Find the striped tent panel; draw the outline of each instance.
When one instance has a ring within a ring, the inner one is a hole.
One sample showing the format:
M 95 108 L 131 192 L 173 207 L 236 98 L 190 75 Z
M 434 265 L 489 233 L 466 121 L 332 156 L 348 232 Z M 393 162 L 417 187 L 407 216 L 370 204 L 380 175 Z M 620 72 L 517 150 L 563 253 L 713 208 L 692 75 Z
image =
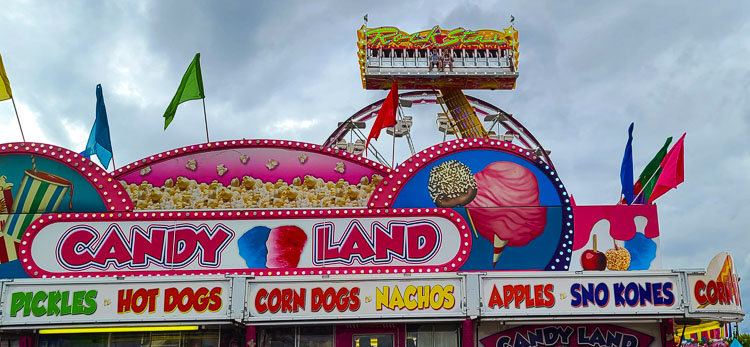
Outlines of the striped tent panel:
M 733 336 L 733 332 L 730 323 L 726 323 L 725 325 L 724 323 L 724 333 L 725 337 L 730 338 L 734 337 Z
M 709 331 L 709 339 L 718 339 L 719 337 L 719 329 L 713 329 Z

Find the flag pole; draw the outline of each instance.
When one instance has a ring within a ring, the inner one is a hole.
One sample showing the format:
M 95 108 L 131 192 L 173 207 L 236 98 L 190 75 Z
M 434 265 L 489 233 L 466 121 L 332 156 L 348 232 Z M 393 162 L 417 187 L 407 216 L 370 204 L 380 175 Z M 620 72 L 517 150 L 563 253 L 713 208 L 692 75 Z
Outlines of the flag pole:
M 112 153 L 112 158 L 111 156 L 112 161 L 113 169 L 112 168 L 113 172 L 116 170 L 116 166 L 115 164 L 113 152 Z
M 393 126 L 392 139 L 393 137 L 392 146 L 392 161 L 391 168 L 394 168 L 395 162 L 395 130 L 396 132 L 395 125 Z
M 205 102 L 205 98 L 206 97 L 202 98 L 204 114 L 204 119 L 205 127 L 206 131 L 207 143 L 210 142 L 208 129 L 207 120 L 206 107 Z
M 26 142 L 24 133 L 21 125 L 20 118 L 18 114 L 17 109 L 14 98 L 12 96 L 11 98 L 12 102 L 19 127 L 19 129 L 21 133 L 23 142 L 25 143 Z M 31 157 L 32 167 L 35 172 L 37 171 L 37 170 L 34 156 L 32 154 Z
M 17 110 L 15 102 L 13 97 L 11 97 L 12 102 L 17 120 L 22 137 L 23 141 L 26 142 L 23 130 L 21 124 L 19 116 Z
M 398 117 L 400 114 L 400 106 L 397 100 L 396 119 L 396 123 L 392 128 L 392 162 L 391 167 L 394 168 L 395 162 L 395 138 L 396 126 L 398 123 Z

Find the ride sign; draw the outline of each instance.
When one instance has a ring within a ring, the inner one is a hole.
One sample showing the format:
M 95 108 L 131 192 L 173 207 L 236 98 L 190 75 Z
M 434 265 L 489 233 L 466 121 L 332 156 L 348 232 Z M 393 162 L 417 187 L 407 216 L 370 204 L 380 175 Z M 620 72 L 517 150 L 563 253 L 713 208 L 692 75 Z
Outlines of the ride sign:
M 463 314 L 462 298 L 463 290 L 461 277 L 456 276 L 444 277 L 422 277 L 415 275 L 411 278 L 397 280 L 376 277 L 370 280 L 305 281 L 249 281 L 248 286 L 246 304 L 250 319 L 261 317 L 266 320 L 317 319 L 332 319 L 416 316 L 459 316 Z
M 367 28 L 366 37 L 368 48 L 403 48 L 407 49 L 439 47 L 464 48 L 474 49 L 497 48 L 506 49 L 511 47 L 517 37 L 516 31 L 511 27 L 504 31 L 490 30 L 482 30 L 474 31 L 461 28 L 457 28 L 450 30 L 441 29 L 438 25 L 430 29 L 409 34 L 394 27 Z

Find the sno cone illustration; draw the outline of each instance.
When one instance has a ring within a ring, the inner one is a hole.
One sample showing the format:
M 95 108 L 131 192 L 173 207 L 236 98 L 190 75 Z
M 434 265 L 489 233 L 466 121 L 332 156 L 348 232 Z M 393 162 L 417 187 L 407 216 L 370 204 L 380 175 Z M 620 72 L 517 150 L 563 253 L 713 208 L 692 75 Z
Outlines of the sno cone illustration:
M 291 225 L 286 225 L 273 228 L 262 226 L 255 226 L 243 234 L 238 241 L 239 254 L 245 261 L 248 268 L 294 268 L 298 267 L 303 250 L 307 242 L 308 237 L 302 229 L 297 226 Z
M 40 171 L 26 170 L 14 199 L 10 210 L 11 214 L 4 226 L 2 230 L 2 235 L 12 238 L 16 242 L 20 242 L 22 236 L 27 227 L 42 214 L 56 212 L 60 204 L 64 199 L 66 193 L 69 193 L 69 209 L 72 209 L 72 200 L 73 188 L 71 182 L 58 176 Z
M 474 198 L 466 207 L 471 222 L 477 232 L 493 244 L 493 268 L 496 264 L 506 246 L 522 247 L 543 233 L 547 222 L 547 207 L 540 206 L 538 181 L 531 171 L 520 165 L 510 162 L 501 161 L 493 163 L 474 175 L 477 183 L 477 193 Z

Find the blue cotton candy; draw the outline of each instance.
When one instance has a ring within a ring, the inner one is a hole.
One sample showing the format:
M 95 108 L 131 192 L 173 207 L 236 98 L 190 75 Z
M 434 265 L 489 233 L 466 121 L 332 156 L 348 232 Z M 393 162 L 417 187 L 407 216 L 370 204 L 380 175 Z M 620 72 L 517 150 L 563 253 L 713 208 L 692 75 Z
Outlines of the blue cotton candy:
M 271 229 L 264 226 L 256 226 L 246 232 L 240 237 L 238 241 L 239 255 L 245 260 L 246 264 L 249 269 L 266 268 L 266 259 L 268 252 L 266 245 Z
M 657 246 L 655 242 L 641 233 L 636 233 L 632 239 L 624 242 L 624 246 L 629 252 L 631 256 L 631 262 L 628 270 L 648 270 L 652 261 L 655 259 Z

